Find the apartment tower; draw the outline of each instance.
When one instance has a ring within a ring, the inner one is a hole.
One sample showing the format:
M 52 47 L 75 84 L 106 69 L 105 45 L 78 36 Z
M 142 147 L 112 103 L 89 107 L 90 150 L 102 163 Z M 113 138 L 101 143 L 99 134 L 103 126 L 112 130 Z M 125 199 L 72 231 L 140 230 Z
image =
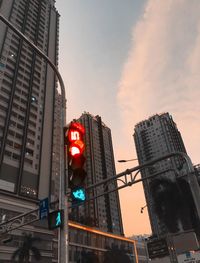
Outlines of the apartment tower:
M 86 160 L 86 169 L 87 173 L 86 182 L 86 187 L 116 175 L 113 148 L 111 135 L 111 131 L 102 121 L 100 116 L 93 116 L 89 113 L 84 112 L 77 121 L 84 125 L 86 132 L 85 138 L 86 148 L 85 152 Z M 113 192 L 93 200 L 87 203 L 83 206 L 79 206 L 78 217 L 74 219 L 87 225 L 88 224 L 97 227 L 102 230 L 108 232 L 119 234 L 123 234 L 123 230 L 120 206 L 118 191 Z M 88 198 L 94 197 L 103 192 L 111 189 L 112 185 L 106 185 L 108 186 L 103 186 L 93 189 L 92 193 L 89 194 Z M 113 186 L 116 187 L 117 186 L 117 182 L 113 180 Z
M 38 207 L 38 199 L 42 199 L 46 197 L 50 197 L 50 193 L 52 177 L 53 142 L 55 110 L 56 84 L 56 78 L 54 73 L 48 64 L 26 43 L 21 39 L 10 29 L 0 22 L 0 133 L 0 223 L 1 221 L 1 216 L 8 219 L 21 213 L 27 212 L 31 209 Z M 0 0 L 0 12 L 7 19 L 33 43 L 47 55 L 55 65 L 57 65 L 58 55 L 59 15 L 55 8 L 55 0 Z M 49 253 L 48 252 L 41 262 L 51 262 Z M 46 230 L 46 237 L 52 238 L 50 233 Z M 1 252 L 0 261 L 3 254 Z M 10 254 L 5 257 L 9 258 Z
M 134 134 L 134 138 L 139 164 L 143 164 L 154 159 L 156 159 L 171 153 L 174 152 L 180 152 L 187 153 L 180 133 L 175 123 L 169 113 L 164 113 L 162 114 L 157 114 L 153 116 L 146 120 L 142 121 L 135 126 Z M 182 158 L 178 157 L 173 157 L 175 158 L 166 159 L 146 169 L 141 171 L 142 178 L 161 172 L 160 176 L 164 176 L 173 180 L 175 179 L 175 174 L 173 170 L 174 169 L 180 170 L 183 166 L 184 162 Z M 144 181 L 143 184 L 150 220 L 151 225 L 153 234 L 157 234 L 158 235 L 166 232 L 165 225 L 161 223 L 153 210 L 153 205 L 152 194 L 150 188 L 150 184 L 153 179 L 152 180 Z M 170 172 L 169 169 L 172 169 Z

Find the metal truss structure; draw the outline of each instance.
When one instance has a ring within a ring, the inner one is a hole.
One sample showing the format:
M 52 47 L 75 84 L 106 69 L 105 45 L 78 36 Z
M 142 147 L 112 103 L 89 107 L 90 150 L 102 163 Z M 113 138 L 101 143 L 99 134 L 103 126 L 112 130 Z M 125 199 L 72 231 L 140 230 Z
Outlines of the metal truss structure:
M 194 169 L 189 157 L 184 153 L 179 152 L 175 152 L 164 156 L 141 165 L 126 170 L 110 178 L 101 181 L 86 188 L 86 192 L 91 193 L 89 192 L 99 187 L 107 189 L 109 185 L 109 190 L 105 191 L 103 190 L 101 193 L 86 200 L 86 202 L 93 200 L 99 197 L 124 188 L 140 182 L 154 178 L 161 174 L 169 171 L 173 171 L 177 177 L 183 176 L 187 176 L 192 178 L 192 174 L 194 177 Z M 141 170 L 152 167 L 154 164 L 164 160 L 169 159 L 173 157 L 177 157 L 178 156 L 182 157 L 185 161 L 187 165 L 187 173 L 184 175 L 180 174 L 178 170 L 173 169 L 169 169 L 161 171 L 145 178 L 135 179 Z M 36 221 L 40 220 L 39 215 L 39 208 L 36 209 L 29 212 L 19 215 L 4 222 L 0 223 L 0 234 L 5 234 L 10 232 L 15 229 L 17 229 L 23 226 L 34 223 Z M 59 203 L 57 200 L 49 205 L 54 206 Z M 123 184 L 119 186 L 116 183 L 116 180 L 120 181 Z M 188 179 L 189 183 L 193 182 L 189 179 Z M 199 213 L 199 204 L 197 207 Z
M 193 166 L 190 159 L 187 154 L 180 152 L 175 152 L 164 156 L 145 163 L 126 170 L 114 176 L 101 181 L 90 186 L 85 189 L 89 196 L 91 191 L 95 189 L 97 189 L 96 193 L 101 191 L 102 192 L 97 195 L 87 199 L 86 202 L 88 202 L 104 195 L 124 188 L 140 182 L 146 181 L 169 171 L 173 171 L 176 177 L 180 177 L 184 176 L 191 175 L 191 180 L 188 176 L 188 180 L 190 184 L 194 185 L 193 180 L 194 170 Z M 137 177 L 142 170 L 153 167 L 154 164 L 162 161 L 173 157 L 177 157 L 177 156 L 181 157 L 185 162 L 186 164 L 187 170 L 185 174 L 180 173 L 180 171 L 176 169 L 169 168 L 169 169 L 162 170 L 157 173 L 154 174 L 146 177 L 137 179 Z M 120 181 L 120 185 L 116 185 L 116 181 Z M 103 193 L 102 191 L 102 186 L 104 189 Z M 196 195 L 196 192 L 194 191 L 194 195 Z M 80 205 L 82 204 L 78 204 L 76 205 Z
M 5 235 L 10 232 L 14 230 L 22 227 L 26 225 L 29 225 L 41 219 L 40 218 L 39 208 L 37 208 L 35 209 L 30 211 L 19 215 L 12 218 L 8 220 L 4 220 L 4 222 L 0 223 L 0 235 L 4 236 Z M 50 207 L 52 208 L 56 206 L 58 203 L 58 199 L 57 201 L 50 203 Z

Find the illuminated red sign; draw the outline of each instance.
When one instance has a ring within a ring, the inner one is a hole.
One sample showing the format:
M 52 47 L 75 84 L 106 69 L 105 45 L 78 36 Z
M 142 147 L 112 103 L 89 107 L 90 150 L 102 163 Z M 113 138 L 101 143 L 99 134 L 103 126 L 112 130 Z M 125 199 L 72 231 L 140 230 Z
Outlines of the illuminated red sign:
M 85 132 L 85 128 L 80 123 L 76 122 L 72 122 L 69 127 L 68 134 L 68 148 L 69 154 L 73 157 L 77 157 L 84 153 L 85 145 L 83 141 L 83 136 Z
M 71 156 L 75 157 L 83 153 L 85 147 L 84 143 L 80 140 L 78 140 L 74 141 L 74 142 L 70 144 L 69 151 L 71 155 Z

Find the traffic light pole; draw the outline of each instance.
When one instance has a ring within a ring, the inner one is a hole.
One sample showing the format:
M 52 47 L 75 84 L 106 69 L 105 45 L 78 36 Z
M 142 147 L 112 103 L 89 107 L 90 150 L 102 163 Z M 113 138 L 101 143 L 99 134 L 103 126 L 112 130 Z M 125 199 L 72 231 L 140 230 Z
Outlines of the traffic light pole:
M 64 162 L 64 146 L 63 129 L 61 129 L 61 139 L 60 156 L 61 154 L 60 163 L 61 161 L 60 168 L 60 193 L 59 208 L 64 210 L 64 225 L 63 229 L 60 229 L 60 235 L 59 233 L 60 238 L 59 243 L 60 250 L 59 257 L 59 263 L 68 263 L 68 249 L 69 245 L 68 236 L 68 215 L 67 206 L 68 202 L 67 197 L 65 190 L 65 184 L 68 180 L 65 179 L 68 177 L 68 169 L 66 159 Z M 0 20 L 5 24 L 19 36 L 25 42 L 39 55 L 50 65 L 57 77 L 59 82 L 61 91 L 62 99 L 62 111 L 61 118 L 62 126 L 64 127 L 66 123 L 66 103 L 65 86 L 62 78 L 55 64 L 48 57 L 22 33 L 11 23 L 0 13 Z

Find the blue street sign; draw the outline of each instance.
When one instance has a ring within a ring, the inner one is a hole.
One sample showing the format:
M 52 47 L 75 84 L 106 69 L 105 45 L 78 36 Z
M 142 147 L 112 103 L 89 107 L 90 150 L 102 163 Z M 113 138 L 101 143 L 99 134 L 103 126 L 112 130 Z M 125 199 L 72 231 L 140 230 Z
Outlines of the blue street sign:
M 49 209 L 49 202 L 48 198 L 44 198 L 46 199 L 40 200 L 39 207 L 39 215 L 40 219 L 46 218 L 48 217 Z
M 191 258 L 191 252 L 187 252 L 185 253 L 186 257 L 187 258 Z

